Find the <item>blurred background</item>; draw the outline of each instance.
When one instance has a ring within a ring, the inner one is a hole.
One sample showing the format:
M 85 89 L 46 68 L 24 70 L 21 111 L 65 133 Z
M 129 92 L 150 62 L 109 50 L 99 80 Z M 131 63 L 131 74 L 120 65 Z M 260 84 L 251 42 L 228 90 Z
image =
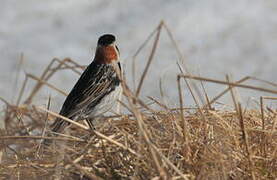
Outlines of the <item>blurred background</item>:
M 140 46 L 163 19 L 172 32 L 179 45 L 180 49 L 185 56 L 187 66 L 197 75 L 224 80 L 226 74 L 231 75 L 233 80 L 237 80 L 249 75 L 276 83 L 277 71 L 277 1 L 271 0 L 264 1 L 258 0 L 202 0 L 198 1 L 192 0 L 176 1 L 160 0 L 156 1 L 142 0 L 129 1 L 125 0 L 110 1 L 106 0 L 58 0 L 39 1 L 31 0 L 1 0 L 0 13 L 0 96 L 10 101 L 14 101 L 22 84 L 25 72 L 40 76 L 44 69 L 54 57 L 61 59 L 68 57 L 83 65 L 87 65 L 92 61 L 98 37 L 106 32 L 116 35 L 127 77 L 131 85 L 131 67 L 132 57 Z M 166 101 L 174 106 L 178 98 L 176 76 L 179 72 L 176 64 L 178 57 L 174 48 L 166 32 L 162 30 L 159 45 L 142 90 L 142 96 L 152 96 L 160 99 L 159 80 L 162 79 L 162 88 Z M 51 83 L 64 90 L 68 93 L 79 77 L 74 73 L 63 71 L 51 79 Z M 136 59 L 137 78 L 138 80 L 147 61 L 154 38 L 143 50 Z M 53 90 L 45 88 L 41 94 L 41 99 L 45 104 L 50 94 L 54 100 L 52 102 L 54 107 L 60 107 L 64 97 Z M 205 83 L 209 96 L 212 97 L 223 90 L 225 86 Z M 269 94 L 239 89 L 241 96 L 246 100 L 250 97 L 255 100 L 260 96 Z M 265 83 L 250 81 L 249 84 L 270 88 L 275 88 Z M 185 90 L 185 105 L 193 104 L 188 92 Z M 225 103 L 230 103 L 230 98 L 220 100 Z M 19 65 L 21 53 L 23 56 L 23 63 Z M 20 79 L 16 78 L 19 71 Z

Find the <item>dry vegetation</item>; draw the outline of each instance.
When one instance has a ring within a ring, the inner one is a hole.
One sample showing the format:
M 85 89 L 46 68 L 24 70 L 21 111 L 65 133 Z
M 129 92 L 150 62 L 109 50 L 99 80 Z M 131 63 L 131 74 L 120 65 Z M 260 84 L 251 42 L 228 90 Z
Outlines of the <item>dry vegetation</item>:
M 181 62 L 183 58 L 173 37 L 166 25 L 162 22 L 149 37 L 140 49 L 148 42 L 151 37 L 155 36 L 153 48 L 140 80 L 136 91 L 132 92 L 122 78 L 125 101 L 120 102 L 123 108 L 127 109 L 130 113 L 111 116 L 106 118 L 105 123 L 98 127 L 96 131 L 92 132 L 80 122 L 72 125 L 65 133 L 67 135 L 53 136 L 46 136 L 49 132 L 47 123 L 51 122 L 58 114 L 47 110 L 51 102 L 49 97 L 48 107 L 35 106 L 31 102 L 43 87 L 47 86 L 60 93 L 65 95 L 67 94 L 47 81 L 58 71 L 62 69 L 68 69 L 79 74 L 84 67 L 69 59 L 60 60 L 54 59 L 45 70 L 39 78 L 27 73 L 16 104 L 11 104 L 1 98 L 5 105 L 1 119 L 3 120 L 0 141 L 0 179 L 156 179 L 275 179 L 277 175 L 277 134 L 276 129 L 277 109 L 267 107 L 264 101 L 276 101 L 277 97 L 260 97 L 260 109 L 248 110 L 242 107 L 234 91 L 235 87 L 245 88 L 277 94 L 276 84 L 271 83 L 272 89 L 267 89 L 241 84 L 252 77 L 247 77 L 232 83 L 227 76 L 226 81 L 221 81 L 200 77 L 192 76 L 184 64 L 180 65 L 181 74 L 177 77 L 180 106 L 173 109 L 151 97 L 148 98 L 163 111 L 154 109 L 139 98 L 140 91 L 152 61 L 159 39 L 161 29 L 165 29 L 175 46 Z M 199 91 L 191 79 L 195 79 L 202 82 L 206 81 L 226 85 L 227 89 L 211 100 L 204 94 L 202 98 Z M 233 96 L 234 111 L 217 110 L 213 109 L 213 105 L 224 93 L 229 93 Z M 183 104 L 181 83 L 185 83 L 195 101 L 196 108 L 186 108 Z M 23 102 L 22 98 L 29 79 L 37 80 L 37 83 Z M 49 147 L 41 146 L 41 139 L 55 139 L 55 143 Z M 201 103 L 201 99 L 205 99 L 206 104 Z

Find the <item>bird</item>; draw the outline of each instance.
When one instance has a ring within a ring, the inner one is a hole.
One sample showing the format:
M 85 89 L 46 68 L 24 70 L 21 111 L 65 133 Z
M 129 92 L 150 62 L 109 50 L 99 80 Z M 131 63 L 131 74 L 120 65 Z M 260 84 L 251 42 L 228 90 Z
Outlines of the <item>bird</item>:
M 68 118 L 75 121 L 85 120 L 89 126 L 90 130 L 94 130 L 94 119 L 101 117 L 105 113 L 112 109 L 122 92 L 121 82 L 120 77 L 122 73 L 121 64 L 119 59 L 120 53 L 118 48 L 116 44 L 116 37 L 112 34 L 105 34 L 100 36 L 98 40 L 94 58 L 92 62 L 87 67 L 80 77 L 75 85 L 66 98 L 59 113 L 60 115 Z M 52 132 L 59 133 L 63 132 L 64 130 L 70 123 L 61 119 L 62 118 L 57 118 L 54 122 L 50 127 Z

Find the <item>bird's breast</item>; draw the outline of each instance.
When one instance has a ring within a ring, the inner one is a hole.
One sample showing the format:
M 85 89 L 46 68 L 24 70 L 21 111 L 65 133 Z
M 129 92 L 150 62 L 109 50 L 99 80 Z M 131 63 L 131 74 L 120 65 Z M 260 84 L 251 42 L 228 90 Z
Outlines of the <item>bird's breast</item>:
M 98 62 L 96 63 L 105 64 L 110 64 L 114 61 L 117 61 L 119 57 L 117 56 L 119 56 L 115 47 L 113 46 L 102 46 L 104 47 L 99 47 L 96 52 L 94 61 Z

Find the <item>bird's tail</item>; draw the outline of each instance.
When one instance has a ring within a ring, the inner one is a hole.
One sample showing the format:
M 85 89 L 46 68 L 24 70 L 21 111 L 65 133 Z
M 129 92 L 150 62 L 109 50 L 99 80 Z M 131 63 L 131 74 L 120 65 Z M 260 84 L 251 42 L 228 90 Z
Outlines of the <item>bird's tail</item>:
M 69 123 L 65 121 L 60 118 L 57 118 L 54 123 L 50 126 L 51 130 L 51 132 L 55 132 L 53 133 L 49 133 L 48 135 L 49 137 L 53 137 L 55 136 L 54 133 L 61 133 L 65 128 L 65 127 L 69 125 Z M 43 142 L 44 145 L 49 146 L 53 143 L 53 139 L 45 139 Z

